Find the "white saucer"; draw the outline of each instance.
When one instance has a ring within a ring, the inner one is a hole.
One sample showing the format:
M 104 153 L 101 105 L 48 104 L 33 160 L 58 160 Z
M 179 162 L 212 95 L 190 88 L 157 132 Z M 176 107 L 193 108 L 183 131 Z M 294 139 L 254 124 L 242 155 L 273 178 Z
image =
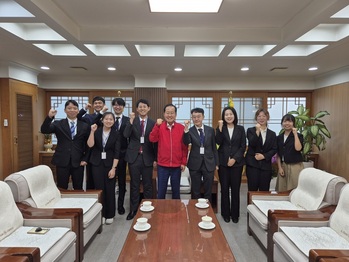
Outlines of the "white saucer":
M 207 203 L 203 205 L 201 205 L 198 203 L 197 203 L 194 205 L 198 208 L 208 208 L 209 206 L 209 204 Z
M 139 231 L 146 231 L 150 229 L 151 227 L 151 226 L 148 222 L 144 228 L 140 228 L 136 225 L 138 224 L 136 224 L 133 226 L 134 230 Z
M 215 225 L 212 221 L 210 225 L 206 226 L 204 222 L 199 222 L 198 226 L 203 229 L 209 229 L 207 230 L 212 229 L 216 228 L 215 227 Z
M 140 209 L 142 212 L 149 212 L 153 211 L 155 207 L 153 206 L 152 205 L 149 209 L 145 209 L 144 206 L 141 206 Z

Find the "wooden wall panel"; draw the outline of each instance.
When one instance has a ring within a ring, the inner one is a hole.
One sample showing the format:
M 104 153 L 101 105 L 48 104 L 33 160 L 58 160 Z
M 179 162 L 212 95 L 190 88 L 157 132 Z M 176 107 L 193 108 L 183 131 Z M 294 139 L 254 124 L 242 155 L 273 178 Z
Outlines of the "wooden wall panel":
M 349 127 L 349 83 L 342 84 L 319 89 L 314 91 L 312 107 L 314 113 L 315 113 L 321 110 L 327 110 L 331 115 L 323 118 L 332 136 L 333 137 L 327 141 L 326 150 L 319 152 L 319 168 L 331 173 L 345 177 L 349 182 L 349 137 L 348 133 Z
M 134 91 L 134 109 L 137 101 L 142 98 L 148 100 L 150 104 L 151 109 L 149 113 L 149 117 L 154 120 L 156 121 L 157 118 L 163 118 L 163 108 L 168 102 L 167 88 L 135 88 Z
M 1 108 L 1 127 L 0 156 L 1 160 L 0 173 L 0 179 L 3 180 L 11 171 L 12 166 L 11 155 L 12 150 L 11 148 L 12 144 L 10 139 L 11 135 L 10 114 L 10 109 L 9 78 L 2 78 L 0 81 L 0 86 Z M 3 124 L 6 118 L 10 126 L 5 127 Z

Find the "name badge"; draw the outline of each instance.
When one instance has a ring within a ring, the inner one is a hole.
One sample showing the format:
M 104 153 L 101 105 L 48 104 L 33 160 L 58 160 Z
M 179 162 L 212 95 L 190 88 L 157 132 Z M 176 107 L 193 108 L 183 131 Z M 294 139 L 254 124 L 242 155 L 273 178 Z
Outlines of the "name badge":
M 200 154 L 204 154 L 204 147 L 200 147 Z
M 101 159 L 106 159 L 106 152 L 102 152 L 101 155 Z
M 144 137 L 140 137 L 140 143 L 143 144 L 144 144 Z

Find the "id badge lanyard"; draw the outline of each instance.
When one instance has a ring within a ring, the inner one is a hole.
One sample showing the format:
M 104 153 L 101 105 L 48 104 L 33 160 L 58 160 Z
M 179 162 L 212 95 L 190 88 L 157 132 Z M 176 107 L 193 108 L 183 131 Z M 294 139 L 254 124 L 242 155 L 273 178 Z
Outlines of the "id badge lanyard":
M 110 131 L 107 136 L 104 138 L 104 134 L 103 133 L 102 142 L 103 150 L 101 154 L 101 159 L 106 159 L 106 157 L 105 146 L 108 140 L 110 133 Z

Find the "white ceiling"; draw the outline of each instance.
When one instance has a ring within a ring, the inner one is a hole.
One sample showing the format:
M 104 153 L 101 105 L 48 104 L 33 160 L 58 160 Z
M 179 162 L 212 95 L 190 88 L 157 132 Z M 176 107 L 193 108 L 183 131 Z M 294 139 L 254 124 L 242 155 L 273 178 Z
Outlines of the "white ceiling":
M 242 76 L 265 77 L 282 76 L 293 77 L 312 77 L 345 67 L 349 65 L 349 18 L 330 18 L 349 4 L 347 0 L 224 0 L 218 14 L 200 14 L 150 13 L 148 0 L 0 0 L 0 63 L 20 65 L 39 72 L 39 77 L 52 76 L 90 76 L 102 77 L 106 76 L 127 77 L 146 74 L 160 74 L 172 78 L 238 77 Z M 116 66 L 116 71 L 111 72 L 107 70 L 107 66 Z M 174 67 L 183 67 L 183 72 L 175 72 Z M 250 67 L 249 71 L 239 71 L 242 66 Z M 50 67 L 49 72 L 39 68 L 44 65 Z M 318 67 L 318 71 L 307 71 L 312 66 Z

